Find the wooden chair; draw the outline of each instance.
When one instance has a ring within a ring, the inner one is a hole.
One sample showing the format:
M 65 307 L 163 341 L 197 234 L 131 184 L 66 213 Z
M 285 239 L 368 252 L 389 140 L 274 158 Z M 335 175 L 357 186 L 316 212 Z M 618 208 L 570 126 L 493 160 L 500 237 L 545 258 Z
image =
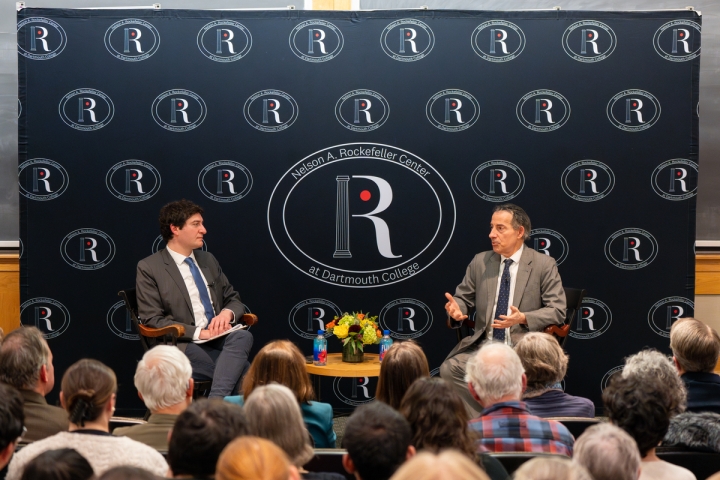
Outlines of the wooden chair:
M 303 467 L 310 472 L 327 472 L 339 474 L 350 480 L 354 480 L 355 479 L 354 475 L 348 474 L 345 470 L 342 464 L 342 457 L 347 451 L 343 449 L 314 449 L 315 456 Z
M 569 457 L 562 455 L 546 453 L 526 452 L 490 452 L 490 456 L 496 458 L 503 466 L 509 475 L 511 475 L 524 463 L 534 458 L 541 457 L 569 459 Z
M 603 421 L 601 418 L 567 417 L 551 417 L 547 420 L 554 420 L 560 422 L 568 429 L 576 440 L 586 429 Z
M 571 324 L 577 311 L 581 308 L 582 301 L 586 294 L 586 290 L 567 287 L 563 287 L 566 297 L 566 304 L 567 306 L 565 320 L 562 325 L 551 325 L 545 328 L 543 332 L 554 335 L 562 347 L 570 329 Z M 458 343 L 465 337 L 473 334 L 475 327 L 475 321 L 471 320 L 470 311 L 468 317 L 459 326 L 448 317 L 446 321 L 447 327 L 456 330 Z
M 135 287 L 130 289 L 119 290 L 118 295 L 123 299 L 130 314 L 132 324 L 139 335 L 144 351 L 147 351 L 157 345 L 177 345 L 177 340 L 185 334 L 185 329 L 183 325 L 179 324 L 175 324 L 160 328 L 153 328 L 142 324 L 138 316 L 138 307 Z M 196 380 L 194 383 L 193 398 L 208 395 L 212 384 L 211 380 Z M 241 319 L 242 323 L 249 325 L 257 323 L 257 316 L 253 314 L 244 314 Z

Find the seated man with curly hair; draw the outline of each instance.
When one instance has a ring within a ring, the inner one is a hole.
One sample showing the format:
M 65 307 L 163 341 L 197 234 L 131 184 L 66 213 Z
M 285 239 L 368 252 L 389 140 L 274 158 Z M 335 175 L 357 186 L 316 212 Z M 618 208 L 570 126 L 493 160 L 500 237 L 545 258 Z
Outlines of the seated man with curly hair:
M 630 373 L 614 375 L 602 395 L 605 411 L 612 423 L 626 431 L 637 443 L 642 458 L 640 480 L 672 479 L 677 480 L 696 480 L 695 476 L 688 470 L 661 460 L 657 457 L 655 450 L 667 432 L 670 422 L 670 418 L 682 408 L 682 403 L 678 403 L 678 397 L 671 387 L 658 375 L 648 374 L 643 376 Z

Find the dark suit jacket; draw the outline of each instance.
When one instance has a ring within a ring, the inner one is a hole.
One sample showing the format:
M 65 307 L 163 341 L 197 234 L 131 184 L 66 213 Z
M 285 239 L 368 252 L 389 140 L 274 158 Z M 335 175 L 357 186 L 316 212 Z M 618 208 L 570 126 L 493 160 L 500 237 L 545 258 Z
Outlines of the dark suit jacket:
M 151 414 L 147 423 L 126 427 L 120 427 L 113 430 L 113 435 L 118 436 L 124 436 L 140 442 L 162 452 L 167 452 L 168 448 L 168 433 L 171 431 L 178 416 L 174 414 Z
M 164 249 L 138 262 L 137 268 L 136 287 L 139 317 L 145 325 L 156 328 L 178 323 L 185 325 L 185 333 L 178 345 L 181 349 L 185 346 L 181 341 L 191 341 L 196 328 L 192 305 L 186 285 L 175 262 L 168 251 Z M 216 259 L 212 254 L 195 249 L 194 254 L 198 265 L 208 283 L 215 315 L 225 308 L 233 311 L 236 320 L 240 319 L 244 312 L 244 308 L 239 296 L 223 273 Z
M 512 305 L 517 307 L 526 317 L 528 325 L 515 325 L 509 330 L 513 336 L 529 331 L 540 331 L 549 325 L 563 323 L 565 319 L 566 305 L 565 295 L 555 261 L 552 257 L 539 253 L 525 245 L 519 263 Z M 476 255 L 468 266 L 464 279 L 456 289 L 454 296 L 462 312 L 466 315 L 475 308 L 476 314 L 475 334 L 464 339 L 450 352 L 448 358 L 471 348 L 488 336 L 492 329 L 492 313 L 497 287 L 500 265 L 500 255 L 492 251 L 486 251 Z
M 69 425 L 68 414 L 64 409 L 54 406 L 48 404 L 43 396 L 34 391 L 21 389 L 19 391 L 23 397 L 24 402 L 23 406 L 27 431 L 23 438 L 23 442 L 30 442 L 40 440 L 53 435 L 62 431 L 68 431 Z
M 680 376 L 687 388 L 687 412 L 705 412 L 720 413 L 720 376 L 714 373 L 694 372 L 687 372 Z

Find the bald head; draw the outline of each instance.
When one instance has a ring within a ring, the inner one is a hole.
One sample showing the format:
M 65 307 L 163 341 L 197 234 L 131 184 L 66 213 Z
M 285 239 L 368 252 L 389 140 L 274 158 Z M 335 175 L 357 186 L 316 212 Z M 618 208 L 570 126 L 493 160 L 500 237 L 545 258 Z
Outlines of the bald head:
M 523 367 L 520 359 L 513 349 L 503 343 L 485 343 L 467 363 L 465 378 L 472 392 L 477 396 L 480 403 L 486 408 L 491 405 L 503 401 L 520 400 L 526 385 L 526 380 Z

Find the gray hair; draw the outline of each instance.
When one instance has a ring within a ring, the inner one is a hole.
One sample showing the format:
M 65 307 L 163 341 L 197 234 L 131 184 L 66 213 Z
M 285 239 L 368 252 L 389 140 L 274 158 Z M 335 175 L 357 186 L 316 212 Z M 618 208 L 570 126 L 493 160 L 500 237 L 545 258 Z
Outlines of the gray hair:
M 310 435 L 305 425 L 299 405 L 294 395 L 290 389 L 282 385 L 273 383 L 265 386 L 256 387 L 245 401 L 244 407 L 247 418 L 249 434 L 270 440 L 282 449 L 288 456 L 292 464 L 299 467 L 303 466 L 312 458 L 314 454 L 310 441 Z
M 573 462 L 569 459 L 552 455 L 550 456 L 538 456 L 524 463 L 514 473 L 513 480 L 594 480 L 589 473 L 582 465 Z
M 6 383 L 18 389 L 34 389 L 40 377 L 40 370 L 43 365 L 49 367 L 49 360 L 50 352 L 49 347 L 40 330 L 34 327 L 21 327 L 9 333 L 5 338 L 0 348 L 0 382 Z
M 672 361 L 669 357 L 654 349 L 645 349 L 625 359 L 625 365 L 622 371 L 622 376 L 627 379 L 633 379 L 640 381 L 651 376 L 659 379 L 669 390 L 671 399 L 670 413 L 671 417 L 685 411 L 687 400 L 687 392 L 684 383 L 680 377 L 676 368 Z
M 518 230 L 522 226 L 524 229 L 523 241 L 529 238 L 531 230 L 531 222 L 528 215 L 524 209 L 514 204 L 507 203 L 495 206 L 492 213 L 503 211 L 511 212 L 512 216 L 511 224 L 514 230 Z
M 145 353 L 138 364 L 134 378 L 134 383 L 148 409 L 152 412 L 181 403 L 185 398 L 192 372 L 192 368 L 189 359 L 176 346 L 158 345 Z
M 522 377 L 524 370 L 520 359 L 513 349 L 504 343 L 487 342 L 467 362 L 465 379 L 467 383 L 471 384 L 476 393 L 485 404 L 490 405 L 505 396 L 512 395 L 519 400 L 522 394 Z
M 589 428 L 578 438 L 574 445 L 573 461 L 585 467 L 595 480 L 637 480 L 641 461 L 639 449 L 634 439 L 626 432 L 620 428 L 608 423 L 600 423 Z

